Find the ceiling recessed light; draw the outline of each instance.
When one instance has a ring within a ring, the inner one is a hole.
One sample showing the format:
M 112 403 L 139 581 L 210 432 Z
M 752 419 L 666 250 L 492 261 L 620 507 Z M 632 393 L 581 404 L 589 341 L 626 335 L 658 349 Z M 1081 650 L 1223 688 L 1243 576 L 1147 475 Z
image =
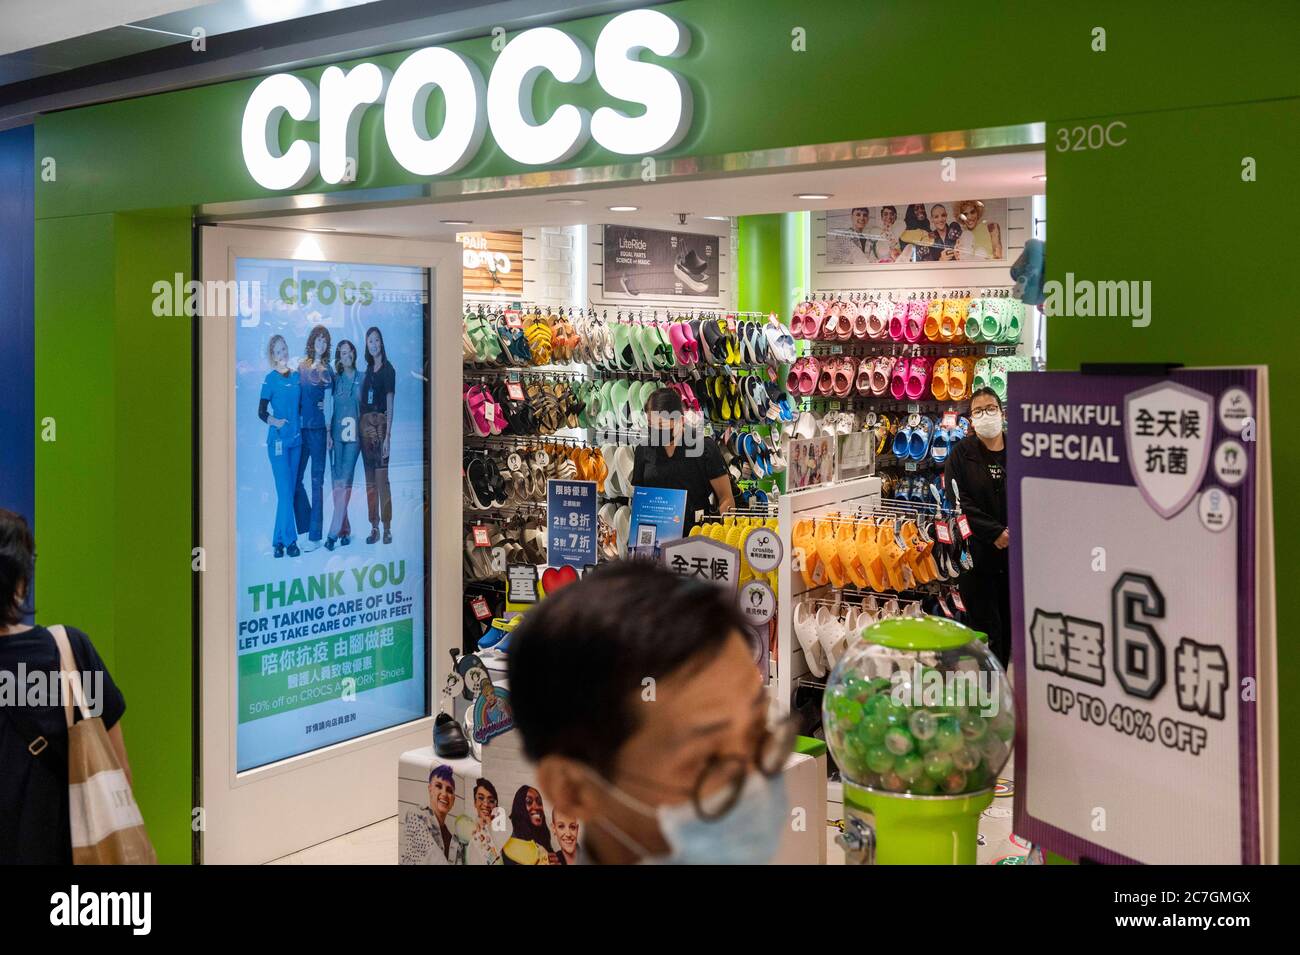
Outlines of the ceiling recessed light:
M 1048 175 L 1044 174 L 1035 175 L 1031 178 L 1038 181 L 1046 181 Z
M 618 213 L 633 212 L 638 211 L 639 207 L 632 205 L 615 205 L 607 207 L 609 211 Z
M 703 216 L 702 218 L 707 220 L 718 221 L 730 221 L 730 217 L 726 216 Z
M 472 220 L 462 219 L 441 219 L 440 222 L 446 225 L 460 226 L 472 224 Z
M 546 202 L 563 205 L 577 206 L 586 204 L 586 200 L 570 198 L 555 198 L 549 199 Z
M 801 193 L 795 194 L 795 198 L 803 200 L 825 200 L 833 197 L 833 194 L 825 193 Z

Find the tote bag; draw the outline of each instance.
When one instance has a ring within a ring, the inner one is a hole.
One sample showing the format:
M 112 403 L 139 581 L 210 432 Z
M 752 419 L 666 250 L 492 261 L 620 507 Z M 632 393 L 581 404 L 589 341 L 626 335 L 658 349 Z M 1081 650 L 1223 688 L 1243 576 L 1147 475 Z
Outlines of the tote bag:
M 64 626 L 58 625 L 49 628 L 58 647 L 64 686 L 64 707 L 68 738 L 69 805 L 74 865 L 118 864 L 155 864 L 157 860 L 129 783 L 101 718 L 91 717 L 86 706 L 79 672 Z M 83 718 L 74 722 L 73 699 Z

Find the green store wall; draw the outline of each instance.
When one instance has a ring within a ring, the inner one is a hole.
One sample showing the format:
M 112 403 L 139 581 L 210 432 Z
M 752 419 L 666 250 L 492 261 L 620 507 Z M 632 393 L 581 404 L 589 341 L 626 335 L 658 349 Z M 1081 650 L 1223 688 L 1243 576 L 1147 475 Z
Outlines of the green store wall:
M 1294 180 L 1300 76 L 1291 66 L 1300 6 L 1285 0 L 1234 6 L 1191 0 L 1177 9 L 1109 0 L 1068 7 L 1021 0 L 945 6 L 943 18 L 923 17 L 905 0 L 827 0 L 812 6 L 765 0 L 742 3 L 684 0 L 659 7 L 691 26 L 693 48 L 675 67 L 690 79 L 696 98 L 694 129 L 670 155 L 687 156 L 1046 121 L 1050 195 L 1048 276 L 1151 279 L 1158 308 L 1147 330 L 1072 318 L 1050 323 L 1049 352 L 1053 368 L 1106 359 L 1266 363 L 1294 339 L 1296 276 L 1284 266 L 1280 241 L 1264 244 L 1255 235 L 1284 233 L 1300 203 L 1286 188 Z M 42 620 L 72 622 L 90 631 L 129 698 L 127 726 L 141 804 L 164 861 L 189 860 L 191 798 L 190 326 L 150 314 L 151 283 L 191 268 L 189 212 L 197 204 L 264 197 L 242 168 L 237 139 L 243 101 L 257 80 L 241 80 L 43 116 L 36 122 L 36 158 L 57 160 L 57 180 L 37 180 L 37 419 L 56 418 L 58 440 L 35 446 Z M 1095 119 L 1102 108 L 1130 123 L 1126 145 L 1081 153 L 1056 153 L 1056 125 Z M 359 189 L 420 185 L 381 149 L 381 111 L 375 109 L 362 122 Z M 1300 661 L 1285 637 L 1300 623 L 1300 594 L 1279 595 L 1282 726 L 1297 713 Z M 868 59 L 877 75 L 908 78 L 938 49 L 949 50 L 958 81 L 941 85 L 902 79 L 881 97 L 843 65 Z M 1295 743 L 1283 739 L 1283 861 L 1300 862 L 1300 781 Z M 534 102 L 540 116 L 562 100 L 591 106 L 605 100 L 593 80 L 579 90 L 541 83 Z M 520 172 L 488 139 L 465 177 Z M 453 44 L 487 68 L 493 56 L 485 38 Z M 567 165 L 584 166 L 620 161 L 589 145 Z M 1295 507 L 1278 488 L 1276 528 L 1294 527 Z M 608 16 L 564 25 L 590 44 Z M 1259 181 L 1240 182 L 1240 159 L 1249 154 L 1259 159 Z M 1296 451 L 1277 441 L 1275 474 L 1289 473 Z M 1278 580 L 1300 573 L 1296 557 L 1278 549 Z M 946 137 L 943 149 L 980 148 L 988 141 Z M 773 238 L 772 224 L 755 223 L 749 239 Z M 1092 51 L 1094 27 L 1106 29 L 1106 52 Z M 780 289 L 764 267 L 761 289 Z M 641 175 L 638 161 L 626 164 L 629 179 Z M 791 49 L 801 30 L 807 52 Z M 282 141 L 301 132 L 286 122 Z M 374 58 L 391 66 L 401 54 Z M 328 191 L 317 181 L 301 192 Z

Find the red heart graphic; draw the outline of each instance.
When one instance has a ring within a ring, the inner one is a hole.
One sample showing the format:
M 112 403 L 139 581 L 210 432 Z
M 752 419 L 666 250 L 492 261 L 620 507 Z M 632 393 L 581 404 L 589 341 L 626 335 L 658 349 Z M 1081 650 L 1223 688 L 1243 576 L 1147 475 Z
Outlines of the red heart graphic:
M 543 572 L 541 580 L 542 586 L 545 593 L 549 594 L 559 589 L 565 585 L 559 570 L 555 568 L 549 568 Z
M 560 582 L 560 586 L 566 586 L 577 581 L 579 577 L 575 568 L 570 565 L 563 565 L 559 570 Z

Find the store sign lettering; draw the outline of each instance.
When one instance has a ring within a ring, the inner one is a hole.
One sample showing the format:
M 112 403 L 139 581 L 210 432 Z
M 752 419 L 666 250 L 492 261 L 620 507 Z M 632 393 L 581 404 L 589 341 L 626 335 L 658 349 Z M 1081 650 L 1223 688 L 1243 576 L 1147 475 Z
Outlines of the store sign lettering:
M 453 174 L 476 156 L 488 127 L 501 150 L 522 165 L 543 166 L 567 161 L 593 139 L 606 150 L 621 155 L 644 156 L 672 148 L 685 134 L 692 118 L 692 94 L 686 81 L 665 67 L 638 59 L 643 49 L 664 58 L 680 57 L 690 46 L 690 34 L 682 24 L 657 10 L 634 10 L 616 16 L 600 31 L 593 54 L 581 40 L 551 26 L 527 30 L 512 39 L 498 55 L 486 83 L 476 63 L 449 48 L 431 47 L 412 52 L 393 72 L 369 61 L 347 70 L 332 66 L 323 71 L 319 86 L 294 74 L 276 74 L 263 79 L 248 98 L 242 119 L 241 142 L 245 166 L 258 185 L 276 191 L 298 189 L 318 175 L 329 185 L 356 179 L 357 138 L 362 116 L 370 106 L 383 103 L 385 137 L 392 155 L 404 169 L 422 177 Z M 560 105 L 547 120 L 539 122 L 532 109 L 534 83 L 544 71 L 564 84 L 583 83 L 594 73 L 604 93 L 644 107 L 637 116 L 607 105 L 590 112 L 571 104 Z M 297 139 L 281 151 L 279 125 L 286 114 L 298 122 L 319 122 L 318 142 Z M 435 87 L 441 89 L 447 106 L 440 130 L 428 130 L 426 106 Z

